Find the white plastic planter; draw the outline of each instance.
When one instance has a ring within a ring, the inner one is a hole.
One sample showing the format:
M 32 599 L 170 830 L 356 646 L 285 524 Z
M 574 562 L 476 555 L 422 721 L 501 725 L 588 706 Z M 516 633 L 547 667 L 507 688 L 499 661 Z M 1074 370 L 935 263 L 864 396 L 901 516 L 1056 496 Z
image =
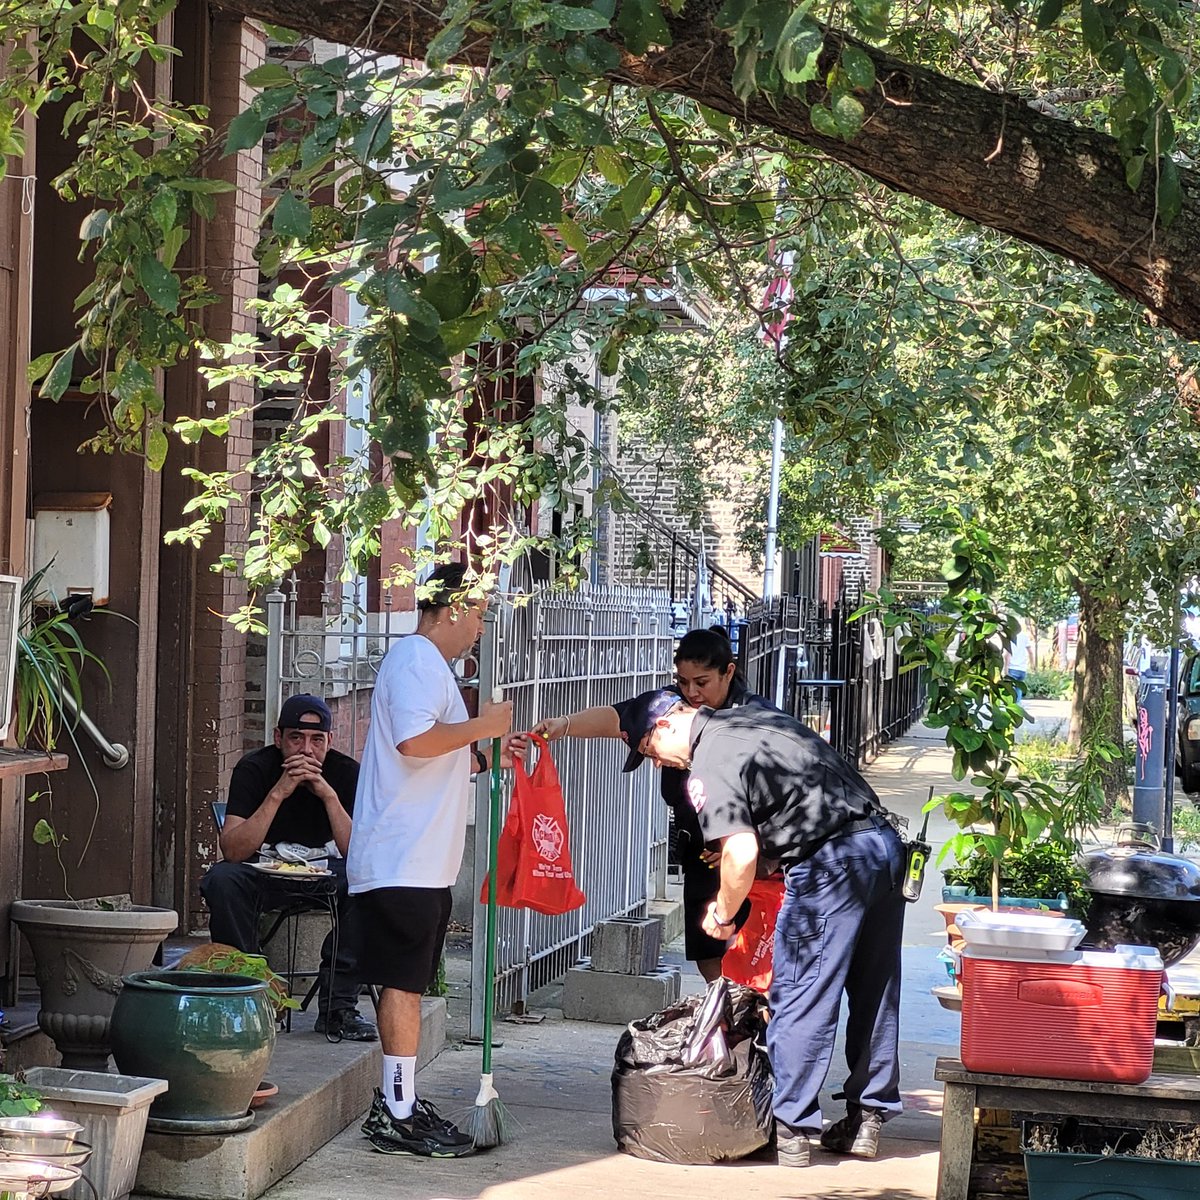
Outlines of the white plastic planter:
M 133 1189 L 151 1102 L 169 1087 L 165 1080 L 36 1066 L 25 1071 L 27 1083 L 41 1094 L 45 1108 L 76 1121 L 85 1128 L 81 1139 L 92 1146 L 94 1152 L 84 1171 L 96 1192 L 96 1200 L 124 1200 Z M 64 1200 L 92 1200 L 92 1192 L 81 1180 L 64 1194 Z

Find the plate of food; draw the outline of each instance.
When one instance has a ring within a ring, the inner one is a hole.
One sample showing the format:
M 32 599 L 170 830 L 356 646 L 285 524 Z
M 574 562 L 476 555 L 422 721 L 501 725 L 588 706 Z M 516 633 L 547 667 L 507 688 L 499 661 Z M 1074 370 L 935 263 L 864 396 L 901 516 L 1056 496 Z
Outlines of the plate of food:
M 261 860 L 250 864 L 256 869 L 267 874 L 291 878 L 315 878 L 332 876 L 333 872 L 325 868 L 315 866 L 311 864 L 270 860 Z

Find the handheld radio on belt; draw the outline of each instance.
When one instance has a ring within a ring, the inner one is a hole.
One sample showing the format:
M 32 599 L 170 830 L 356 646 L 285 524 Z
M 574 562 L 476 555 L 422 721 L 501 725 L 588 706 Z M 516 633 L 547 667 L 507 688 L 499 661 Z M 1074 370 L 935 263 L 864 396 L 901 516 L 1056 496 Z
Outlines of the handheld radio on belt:
M 907 843 L 906 865 L 902 889 L 903 898 L 909 902 L 915 902 L 920 898 L 928 858 L 931 852 L 931 846 L 925 841 L 930 813 L 926 810 L 920 833 L 917 838 Z M 928 799 L 932 800 L 934 789 L 931 786 Z

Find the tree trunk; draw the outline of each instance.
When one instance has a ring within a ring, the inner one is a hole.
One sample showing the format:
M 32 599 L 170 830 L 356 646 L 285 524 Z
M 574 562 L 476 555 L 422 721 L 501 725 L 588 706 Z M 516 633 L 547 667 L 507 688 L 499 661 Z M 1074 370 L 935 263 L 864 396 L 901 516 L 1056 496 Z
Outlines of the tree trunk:
M 1155 172 L 1147 169 L 1139 190 L 1130 191 L 1115 138 L 1084 126 L 1039 114 L 1017 97 L 989 91 L 891 57 L 832 30 L 827 37 L 818 78 L 824 79 L 842 43 L 856 45 L 873 59 L 878 83 L 863 100 L 867 116 L 861 132 L 849 141 L 821 136 L 810 125 L 810 105 L 825 99 L 822 85 L 810 84 L 805 95 L 756 95 L 744 104 L 732 91 L 733 57 L 727 37 L 712 25 L 721 0 L 688 0 L 679 17 L 669 19 L 674 44 L 639 57 L 626 53 L 610 76 L 615 82 L 682 94 L 722 112 L 774 130 L 895 188 L 969 219 L 1074 259 L 1187 337 L 1200 338 L 1200 175 L 1181 166 L 1182 211 L 1168 229 L 1156 228 Z M 432 6 L 401 0 L 219 0 L 226 9 L 338 42 L 365 46 L 419 60 L 443 22 Z M 469 35 L 458 60 L 483 66 L 488 60 L 489 34 Z
M 1077 585 L 1080 602 L 1080 617 L 1074 676 L 1074 690 L 1069 740 L 1072 751 L 1101 739 L 1123 746 L 1124 732 L 1122 705 L 1124 680 L 1121 637 L 1111 631 L 1119 625 L 1120 606 L 1095 597 L 1085 586 Z M 1124 760 L 1119 758 L 1104 768 L 1103 781 L 1106 803 L 1106 818 L 1115 814 L 1128 793 Z

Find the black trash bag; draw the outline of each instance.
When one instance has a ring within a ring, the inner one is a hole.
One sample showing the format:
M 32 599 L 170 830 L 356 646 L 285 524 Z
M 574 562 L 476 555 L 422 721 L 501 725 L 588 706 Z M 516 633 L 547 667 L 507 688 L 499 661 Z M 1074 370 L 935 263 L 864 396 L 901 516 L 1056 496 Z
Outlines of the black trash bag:
M 765 1048 L 765 1005 L 760 993 L 720 978 L 701 996 L 687 997 L 648 1018 L 632 1022 L 618 1040 L 613 1075 L 613 1129 L 618 1148 L 637 1157 L 676 1164 L 705 1164 L 744 1157 L 768 1144 L 773 1132 L 772 1102 L 773 1078 Z

